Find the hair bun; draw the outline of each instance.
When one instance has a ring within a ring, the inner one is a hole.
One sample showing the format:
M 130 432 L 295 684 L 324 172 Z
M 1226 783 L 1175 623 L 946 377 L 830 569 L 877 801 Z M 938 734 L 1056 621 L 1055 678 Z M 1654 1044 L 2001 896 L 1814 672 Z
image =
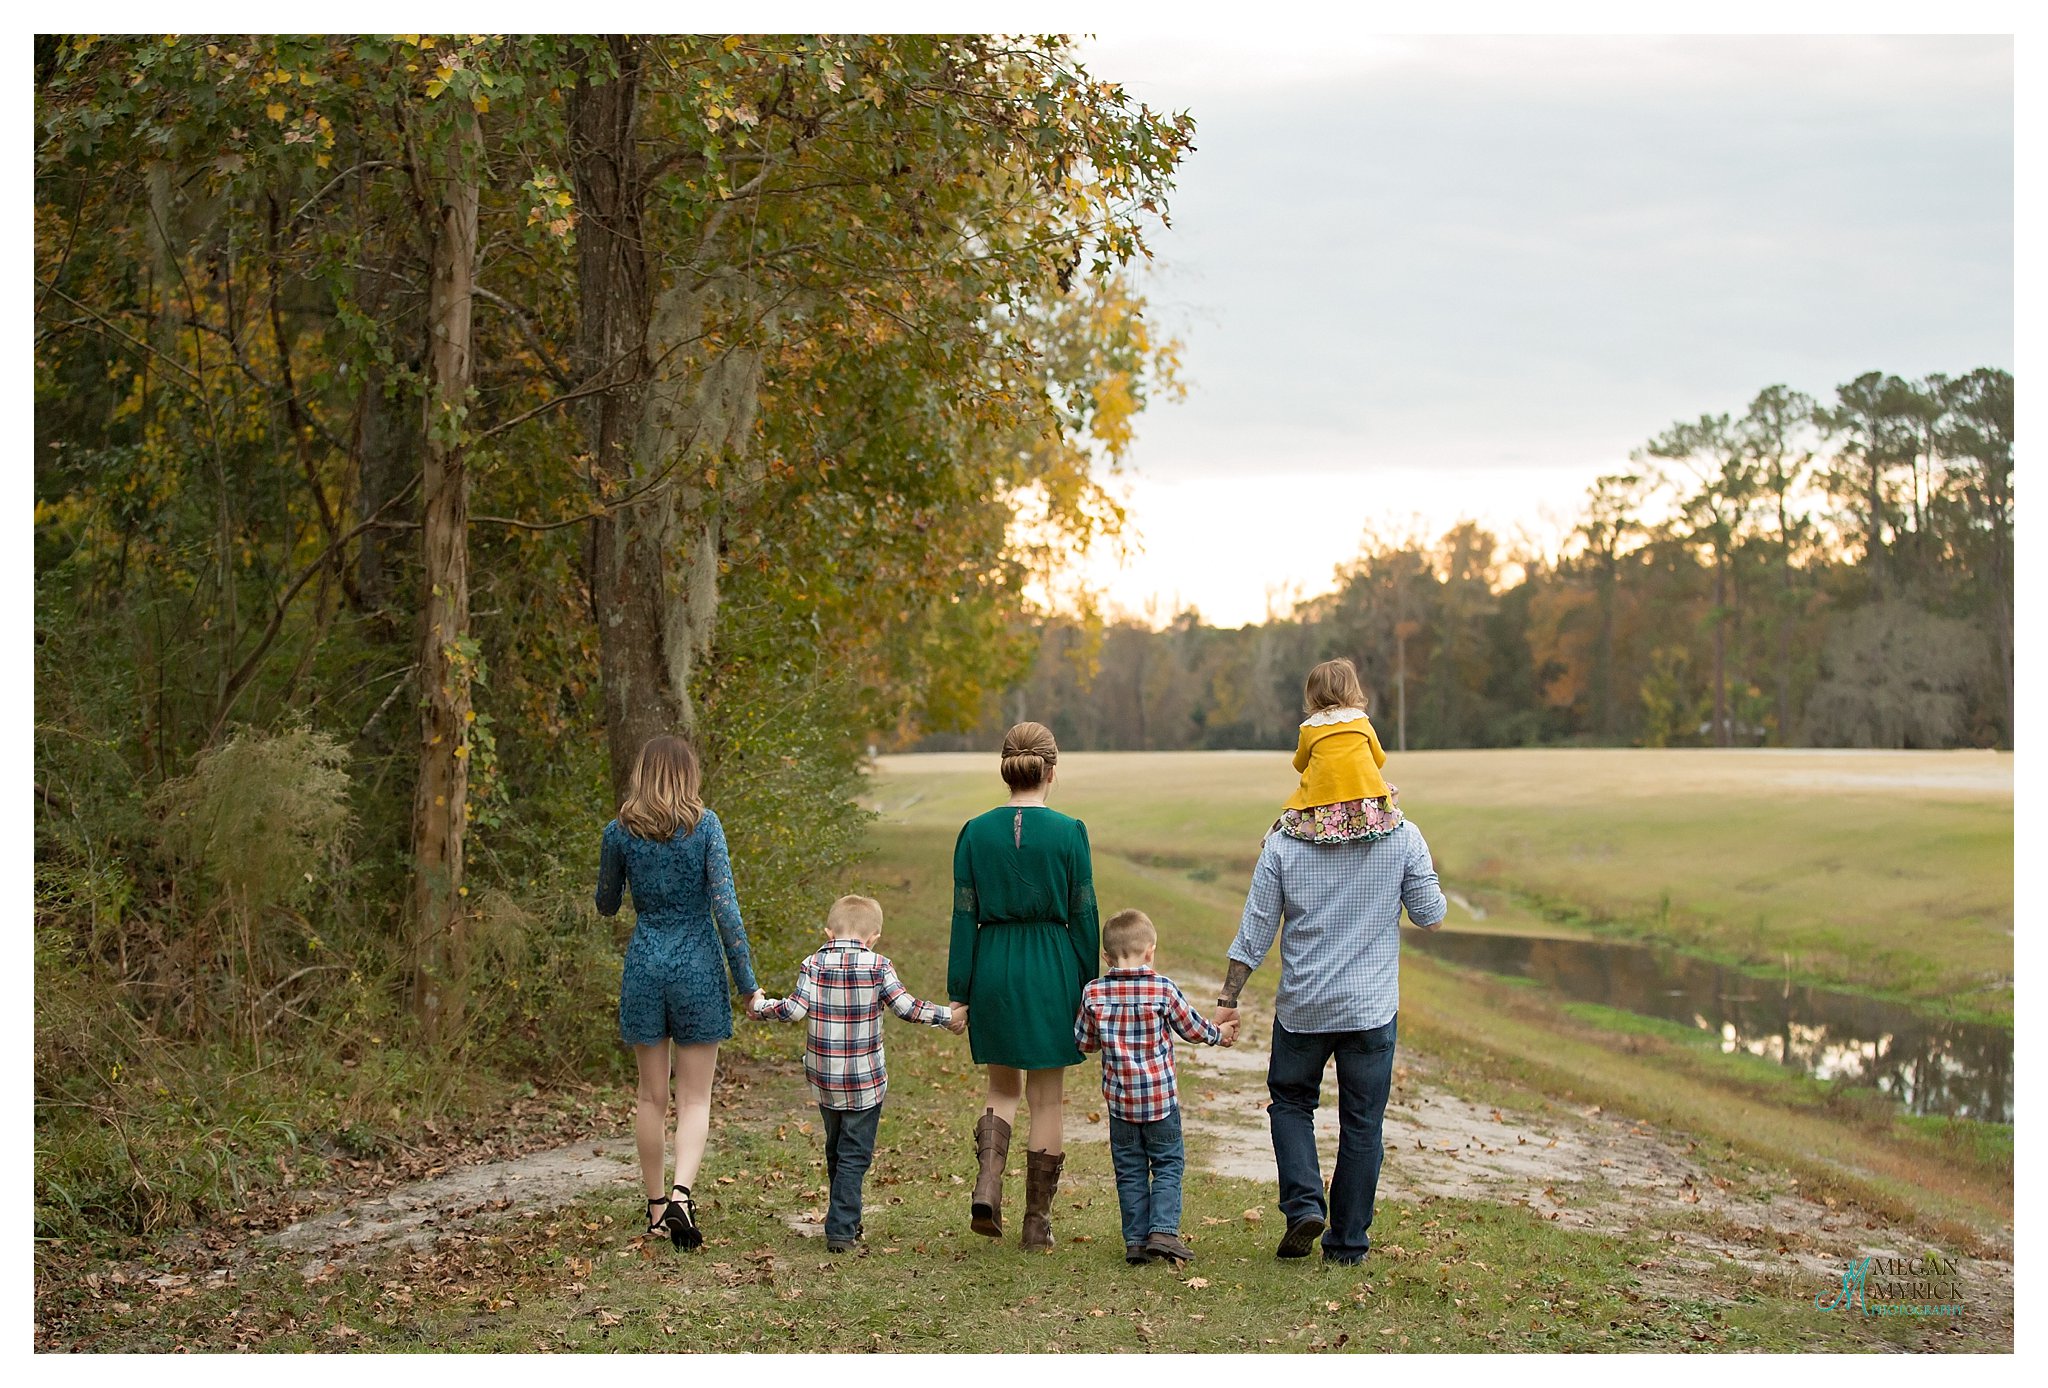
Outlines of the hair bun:
M 1004 780 L 1013 790 L 1026 790 L 1034 788 L 1043 782 L 1048 768 L 1057 763 L 1058 749 L 1050 729 L 1039 723 L 1024 721 L 1006 731 L 1001 748 L 1001 773 Z

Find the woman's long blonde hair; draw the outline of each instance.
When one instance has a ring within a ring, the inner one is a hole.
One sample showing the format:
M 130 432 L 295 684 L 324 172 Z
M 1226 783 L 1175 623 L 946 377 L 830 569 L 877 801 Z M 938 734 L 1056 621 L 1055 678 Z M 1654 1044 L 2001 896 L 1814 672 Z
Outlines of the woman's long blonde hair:
M 700 793 L 700 765 L 692 745 L 681 737 L 666 735 L 650 739 L 642 748 L 634 768 L 626 797 L 619 810 L 618 821 L 636 837 L 652 840 L 669 840 L 678 830 L 693 831 L 705 809 Z

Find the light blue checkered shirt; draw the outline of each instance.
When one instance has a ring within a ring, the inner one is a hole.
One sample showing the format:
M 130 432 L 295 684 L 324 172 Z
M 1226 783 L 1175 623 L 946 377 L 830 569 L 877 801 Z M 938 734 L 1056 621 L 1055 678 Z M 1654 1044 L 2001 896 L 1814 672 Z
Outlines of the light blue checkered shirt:
M 1256 969 L 1281 935 L 1281 976 L 1275 1004 L 1279 1023 L 1292 1033 L 1321 1033 L 1372 1029 L 1393 1020 L 1399 1006 L 1399 921 L 1404 904 L 1414 925 L 1433 929 L 1445 919 L 1447 907 L 1425 839 L 1412 822 L 1404 822 L 1385 838 L 1371 842 L 1313 844 L 1274 831 L 1267 836 L 1258 860 L 1239 929 L 1227 957 Z

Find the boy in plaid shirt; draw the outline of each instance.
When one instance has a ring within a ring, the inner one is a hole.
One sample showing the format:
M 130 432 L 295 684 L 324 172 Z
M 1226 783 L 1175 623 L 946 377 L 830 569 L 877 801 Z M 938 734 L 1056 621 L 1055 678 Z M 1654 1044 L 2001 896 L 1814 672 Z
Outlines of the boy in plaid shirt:
M 1158 937 L 1152 922 L 1141 910 L 1124 910 L 1103 925 L 1101 939 L 1109 971 L 1084 987 L 1074 1040 L 1083 1052 L 1101 1051 L 1104 1094 L 1109 1112 L 1111 1156 L 1117 1183 L 1127 1263 L 1136 1265 L 1164 1258 L 1178 1265 L 1193 1259 L 1193 1252 L 1179 1235 L 1184 1157 L 1170 1029 L 1189 1041 L 1229 1046 L 1236 1040 L 1236 1021 L 1219 1027 L 1200 1016 L 1172 981 L 1152 971 Z
M 848 895 L 835 902 L 826 921 L 827 944 L 803 962 L 795 991 L 787 999 L 765 999 L 752 1008 L 758 1020 L 809 1020 L 805 1057 L 805 1074 L 823 1119 L 830 1200 L 825 1229 L 828 1252 L 847 1253 L 861 1234 L 862 1185 L 874 1153 L 880 1112 L 887 1085 L 881 1018 L 884 1005 L 906 1020 L 943 1026 L 959 1035 L 965 1022 L 955 1023 L 951 1008 L 916 999 L 899 980 L 890 961 L 873 950 L 882 933 L 883 911 L 873 898 Z

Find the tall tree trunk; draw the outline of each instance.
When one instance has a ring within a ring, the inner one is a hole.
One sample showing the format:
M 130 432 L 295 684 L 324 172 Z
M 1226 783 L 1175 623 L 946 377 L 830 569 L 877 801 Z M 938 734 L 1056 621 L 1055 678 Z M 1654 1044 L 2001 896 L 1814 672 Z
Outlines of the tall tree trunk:
M 585 63 L 571 101 L 571 164 L 579 206 L 579 372 L 584 380 L 604 383 L 583 411 L 584 429 L 600 485 L 617 507 L 593 523 L 591 560 L 614 794 L 622 798 L 640 748 L 651 736 L 695 730 L 688 685 L 695 665 L 709 650 L 718 611 L 719 500 L 741 494 L 758 479 L 742 467 L 715 481 L 717 463 L 751 431 L 759 370 L 758 353 L 741 347 L 710 356 L 695 350 L 714 311 L 731 305 L 736 280 L 679 269 L 672 284 L 658 288 L 645 231 L 645 177 L 636 142 L 643 53 L 638 40 L 616 36 L 606 39 L 610 62 Z
M 1599 612 L 1600 622 L 1596 647 L 1594 696 L 1596 701 L 1595 728 L 1601 736 L 1610 738 L 1615 735 L 1614 660 L 1615 601 L 1618 583 L 1617 566 L 1614 555 L 1604 555 L 1599 586 Z
M 1791 674 L 1791 631 L 1795 611 L 1794 572 L 1791 560 L 1791 543 L 1786 494 L 1782 487 L 1776 494 L 1779 534 L 1781 592 L 1776 637 L 1776 681 L 1777 741 L 1780 746 L 1789 746 L 1792 732 L 1790 696 Z
M 636 38 L 614 35 L 605 39 L 609 61 L 586 55 L 570 103 L 571 166 L 579 212 L 578 238 L 579 324 L 577 364 L 580 379 L 605 385 L 581 409 L 584 432 L 602 494 L 616 501 L 634 486 L 635 443 L 650 373 L 647 348 L 653 298 L 644 228 L 644 176 L 636 139 L 642 51 Z M 684 730 L 684 708 L 670 687 L 663 644 L 662 589 L 666 560 L 655 535 L 634 523 L 636 506 L 593 521 L 590 584 L 600 640 L 600 666 L 615 800 L 623 798 L 637 750 L 651 736 Z
M 1868 528 L 1866 561 L 1871 573 L 1873 594 L 1881 599 L 1885 594 L 1886 552 L 1882 531 L 1882 504 L 1881 481 L 1882 463 L 1877 444 L 1872 442 L 1866 461 L 1869 470 L 1868 505 Z
M 1991 582 L 1993 594 L 1994 645 L 2001 668 L 2005 700 L 2005 742 L 2008 748 L 2016 747 L 2015 615 L 2013 534 L 2010 475 L 2009 471 L 1992 493 Z
M 1713 653 L 1713 699 L 1714 745 L 1718 747 L 1730 746 L 1726 684 L 1727 588 L 1726 559 L 1717 546 L 1715 565 Z
M 413 815 L 413 1005 L 431 1040 L 445 1039 L 460 1025 L 468 939 L 462 884 L 466 822 L 467 742 L 474 649 L 469 640 L 467 525 L 468 483 L 463 435 L 472 373 L 472 291 L 478 231 L 478 131 L 472 113 L 463 111 L 446 164 L 429 181 L 430 252 L 428 381 L 424 412 L 422 498 L 423 602 L 418 674 L 421 699 L 419 767 Z
M 1406 584 L 1397 579 L 1395 636 L 1396 640 L 1397 736 L 1398 750 L 1405 753 L 1408 749 L 1407 728 L 1407 683 L 1406 642 L 1412 626 L 1406 616 Z

